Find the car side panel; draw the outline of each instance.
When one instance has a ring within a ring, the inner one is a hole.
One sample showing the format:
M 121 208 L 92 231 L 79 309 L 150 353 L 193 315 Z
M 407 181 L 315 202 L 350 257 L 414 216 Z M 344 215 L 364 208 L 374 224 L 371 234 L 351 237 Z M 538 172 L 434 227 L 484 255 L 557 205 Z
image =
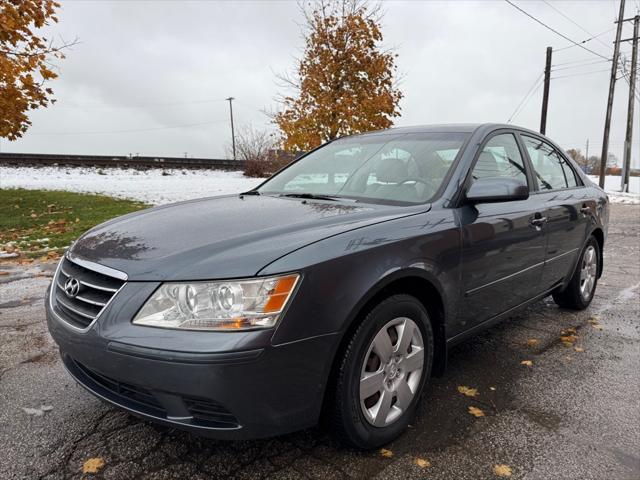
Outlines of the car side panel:
M 545 207 L 544 214 L 547 218 L 547 249 L 544 269 L 542 277 L 542 290 L 547 289 L 571 275 L 573 267 L 590 230 L 590 219 L 597 203 L 590 195 L 589 188 L 583 187 L 570 189 L 548 192 L 541 192 L 535 195 Z M 589 209 L 589 213 L 581 209 Z
M 294 252 L 267 266 L 259 274 L 264 275 L 287 271 L 301 271 L 303 277 L 295 298 L 278 327 L 272 339 L 272 344 L 276 345 L 309 337 L 345 331 L 363 303 L 386 279 L 417 275 L 430 280 L 441 293 L 447 318 L 455 318 L 457 314 L 460 270 L 460 231 L 456 223 L 453 210 L 445 209 L 435 210 L 375 225 L 332 237 Z
M 530 223 L 539 205 L 531 196 L 528 200 L 466 206 L 461 209 L 463 240 L 463 252 L 462 256 L 463 270 L 462 287 L 465 307 L 455 328 L 456 334 L 474 326 L 523 302 L 540 292 L 539 284 L 543 268 L 545 248 L 544 229 L 535 227 Z

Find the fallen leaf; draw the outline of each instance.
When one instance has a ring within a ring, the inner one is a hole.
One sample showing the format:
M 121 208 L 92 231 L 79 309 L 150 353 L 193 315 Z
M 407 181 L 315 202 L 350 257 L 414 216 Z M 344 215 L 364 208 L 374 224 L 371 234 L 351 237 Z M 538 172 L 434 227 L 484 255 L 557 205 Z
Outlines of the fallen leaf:
M 469 413 L 474 416 L 479 418 L 480 417 L 484 417 L 485 415 L 485 413 L 480 409 L 474 406 L 469 406 L 468 409 L 468 413 Z
M 474 388 L 470 388 L 466 386 L 458 386 L 457 388 L 458 392 L 465 395 L 470 397 L 474 397 L 478 395 L 478 391 Z
M 593 328 L 595 328 L 597 330 L 602 331 L 603 329 L 603 327 L 601 325 L 597 324 L 593 324 Z
M 38 217 L 38 215 L 34 213 L 33 213 L 29 216 L 34 219 Z
M 533 338 L 532 339 L 528 339 L 526 343 L 527 346 L 535 346 L 539 344 L 541 342 L 537 339 Z
M 33 408 L 23 407 L 22 410 L 29 415 L 40 416 L 41 416 L 45 413 L 40 409 L 36 408 Z
M 498 464 L 500 465 L 494 465 L 493 470 L 495 474 L 496 475 L 500 477 L 510 477 L 512 474 L 512 470 L 509 466 L 502 464 Z
M 575 351 L 581 353 L 579 352 L 584 352 L 584 348 L 580 347 L 574 347 L 574 349 Z
M 96 458 L 91 458 L 84 462 L 83 467 L 83 473 L 96 473 L 104 467 L 105 463 L 104 459 L 100 457 L 94 457 Z
M 520 362 L 523 365 L 530 367 L 534 364 L 533 363 L 531 360 L 524 360 Z
M 578 338 L 577 336 L 573 334 L 568 334 L 570 335 L 565 335 L 560 337 L 561 342 L 566 346 L 573 346 L 573 345 Z
M 384 457 L 389 458 L 393 456 L 395 454 L 390 450 L 386 449 L 382 448 L 384 449 L 380 449 L 380 454 Z
M 593 316 L 595 317 L 592 317 L 588 320 L 590 324 L 595 325 L 599 324 L 598 317 Z
M 429 460 L 422 458 L 416 458 L 415 461 L 415 463 L 418 467 L 423 468 L 427 468 L 431 466 L 431 464 Z
M 24 407 L 21 409 L 26 413 L 30 415 L 38 416 L 42 416 L 46 412 L 53 410 L 53 406 L 49 405 L 42 405 L 38 408 L 34 408 Z

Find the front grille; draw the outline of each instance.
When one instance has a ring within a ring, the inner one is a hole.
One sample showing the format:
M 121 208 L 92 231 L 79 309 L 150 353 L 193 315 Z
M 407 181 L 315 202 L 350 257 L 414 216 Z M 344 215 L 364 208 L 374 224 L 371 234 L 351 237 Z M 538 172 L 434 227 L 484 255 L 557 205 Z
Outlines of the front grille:
M 95 271 L 79 265 L 65 257 L 63 259 L 54 282 L 54 295 L 55 301 L 54 310 L 65 322 L 79 329 L 85 329 L 98 317 L 106 305 L 125 282 L 121 280 Z M 80 288 L 75 296 L 70 296 L 65 293 L 65 284 L 71 278 L 75 278 L 79 283 Z

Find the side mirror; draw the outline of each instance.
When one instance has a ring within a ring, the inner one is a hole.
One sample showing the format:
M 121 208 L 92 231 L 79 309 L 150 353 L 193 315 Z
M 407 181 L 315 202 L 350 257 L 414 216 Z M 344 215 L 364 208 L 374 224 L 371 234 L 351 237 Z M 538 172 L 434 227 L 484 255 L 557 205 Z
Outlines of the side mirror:
M 504 202 L 522 200 L 526 200 L 529 196 L 529 189 L 527 185 L 521 181 L 516 179 L 504 177 L 487 177 L 474 180 L 467 192 L 466 198 L 469 203 L 481 203 Z

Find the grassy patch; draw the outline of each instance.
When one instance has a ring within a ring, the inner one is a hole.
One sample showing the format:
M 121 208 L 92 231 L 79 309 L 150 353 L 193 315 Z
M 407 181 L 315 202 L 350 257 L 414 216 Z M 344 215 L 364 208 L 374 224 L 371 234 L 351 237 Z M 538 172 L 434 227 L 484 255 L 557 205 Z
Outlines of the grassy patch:
M 0 189 L 0 250 L 13 251 L 30 256 L 37 256 L 45 254 L 49 251 L 59 251 L 87 230 L 98 224 L 117 216 L 139 210 L 148 206 L 139 202 L 117 199 L 107 196 L 59 191 L 27 190 L 23 189 Z

